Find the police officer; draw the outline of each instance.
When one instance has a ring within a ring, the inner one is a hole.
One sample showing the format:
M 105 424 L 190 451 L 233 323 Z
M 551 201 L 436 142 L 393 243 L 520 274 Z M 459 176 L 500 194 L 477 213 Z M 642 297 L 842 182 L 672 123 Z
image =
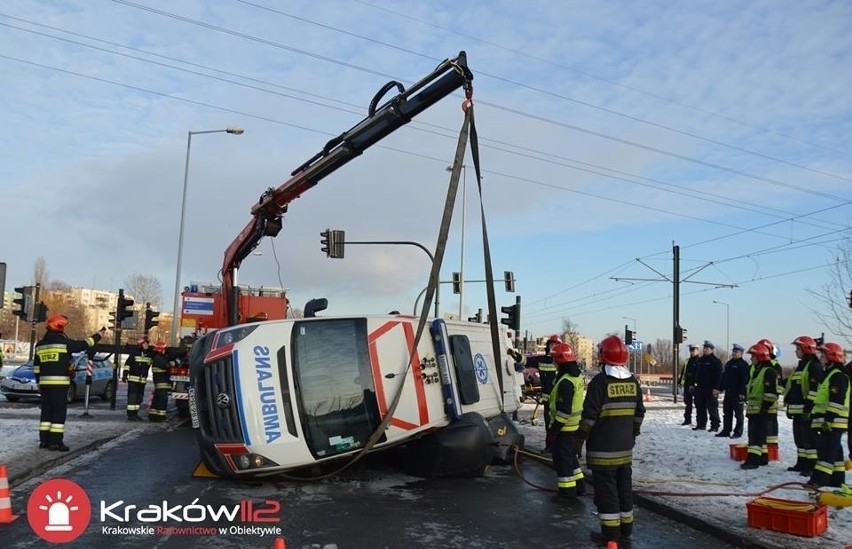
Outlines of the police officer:
M 546 440 L 545 451 L 550 451 L 553 443 L 553 437 L 549 435 L 550 431 L 551 421 L 549 402 L 549 396 L 555 384 L 557 373 L 557 368 L 550 353 L 553 346 L 562 343 L 561 338 L 555 334 L 551 335 L 545 346 L 545 355 L 539 359 L 538 367 L 540 376 L 541 387 L 540 400 L 544 410 L 545 427 L 548 433 Z
M 632 451 L 645 414 L 640 384 L 627 367 L 629 352 L 626 346 L 617 335 L 611 335 L 601 341 L 598 347 L 598 353 L 601 370 L 589 383 L 583 408 L 580 426 L 576 436 L 579 446 L 585 438 L 586 446 L 586 464 L 591 469 L 597 510 L 601 529 L 592 533 L 593 541 L 605 544 L 609 542 L 629 539 L 633 530 Z
M 703 344 L 703 355 L 698 358 L 696 366 L 695 389 L 696 427 L 692 430 L 702 430 L 706 428 L 708 416 L 710 421 L 709 431 L 714 432 L 720 428 L 720 421 L 718 409 L 718 397 L 722 373 L 722 365 L 720 359 L 714 355 L 715 347 L 711 341 L 705 340 Z
M 817 461 L 808 485 L 839 487 L 845 483 L 845 471 L 841 438 L 846 432 L 848 425 L 850 397 L 850 383 L 843 370 L 844 350 L 839 344 L 827 342 L 818 348 L 820 360 L 824 367 L 824 377 L 818 388 L 812 413 L 812 426 L 817 434 Z
M 743 406 L 746 398 L 749 370 L 749 365 L 743 358 L 744 347 L 735 343 L 731 351 L 731 359 L 725 364 L 720 384 L 720 390 L 724 392 L 723 403 L 723 424 L 722 429 L 715 437 L 725 437 L 738 438 L 742 436 L 743 430 Z M 731 431 L 734 417 L 736 422 Z
M 748 349 L 751 359 L 751 375 L 748 386 L 746 415 L 748 419 L 748 452 L 746 461 L 739 466 L 743 469 L 755 469 L 762 465 L 768 465 L 768 449 L 766 441 L 767 428 L 770 416 L 775 415 L 777 411 L 777 375 L 770 362 L 771 356 L 769 348 L 761 343 L 757 343 Z
M 699 357 L 699 347 L 694 344 L 689 344 L 689 351 L 690 355 L 683 368 L 679 379 L 679 383 L 683 389 L 683 397 L 685 406 L 684 419 L 682 425 L 691 425 L 695 384 L 696 363 Z
M 550 353 L 558 369 L 558 378 L 549 398 L 550 416 L 552 420 L 549 432 L 554 440 L 552 449 L 553 461 L 557 477 L 557 495 L 561 498 L 572 500 L 585 493 L 584 478 L 575 447 L 575 435 L 579 426 L 585 393 L 583 379 L 571 345 L 564 343 L 553 345 Z
M 171 384 L 169 380 L 169 371 L 170 363 L 165 354 L 167 344 L 163 341 L 158 341 L 153 348 L 154 354 L 152 358 L 152 372 L 154 387 L 154 393 L 152 399 L 151 405 L 148 410 L 148 419 L 152 422 L 162 422 L 167 420 L 167 413 L 168 395 L 171 388 Z
M 69 340 L 64 332 L 68 324 L 68 318 L 63 315 L 53 315 L 45 321 L 47 330 L 44 336 L 36 345 L 34 351 L 34 372 L 41 396 L 40 402 L 41 412 L 39 428 L 40 448 L 64 452 L 71 449 L 63 443 L 64 427 L 67 411 L 67 396 L 72 374 L 72 354 L 85 351 L 100 340 L 106 333 L 105 327 L 85 340 Z
M 792 420 L 792 428 L 794 441 L 797 451 L 797 459 L 795 464 L 787 468 L 788 471 L 798 471 L 803 476 L 810 477 L 817 460 L 816 438 L 811 426 L 811 416 L 819 386 L 823 377 L 823 370 L 817 354 L 817 345 L 815 340 L 811 337 L 804 335 L 796 338 L 792 343 L 796 348 L 795 353 L 799 360 L 796 368 L 786 382 L 784 397 L 787 418 Z
M 147 337 L 143 337 L 137 341 L 138 351 L 130 356 L 126 360 L 122 374 L 122 382 L 126 382 L 128 386 L 127 393 L 127 406 L 126 404 L 127 417 L 129 421 L 140 421 L 141 419 L 138 415 L 144 395 L 144 391 L 147 381 L 148 373 L 152 363 L 152 354 L 149 348 L 149 342 Z

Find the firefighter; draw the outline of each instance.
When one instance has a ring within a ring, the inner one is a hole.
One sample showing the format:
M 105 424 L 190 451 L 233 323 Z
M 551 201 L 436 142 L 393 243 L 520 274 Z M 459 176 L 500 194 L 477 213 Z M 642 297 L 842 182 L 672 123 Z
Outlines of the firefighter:
M 770 351 L 770 364 L 776 373 L 777 385 L 778 394 L 783 394 L 785 385 L 783 377 L 783 371 L 777 359 L 778 351 L 778 347 L 770 340 L 766 338 L 759 341 L 764 344 Z M 779 441 L 778 434 L 778 429 L 777 414 L 770 416 L 767 428 L 767 444 L 771 446 L 778 446 Z
M 550 434 L 551 419 L 548 399 L 556 381 L 557 369 L 553 362 L 550 352 L 553 346 L 562 343 L 561 338 L 555 334 L 551 335 L 545 346 L 545 356 L 541 357 L 538 364 L 541 385 L 540 400 L 544 411 L 545 427 L 548 433 L 545 445 L 545 452 L 550 451 L 552 447 L 553 438 Z
M 698 353 L 699 347 L 694 344 L 689 344 L 689 351 L 690 355 L 683 368 L 678 382 L 683 389 L 683 397 L 685 405 L 684 418 L 682 425 L 691 425 L 695 384 L 696 363 L 699 357 Z
M 68 318 L 63 315 L 53 315 L 46 320 L 46 334 L 35 346 L 33 369 L 41 396 L 40 402 L 41 410 L 39 429 L 39 447 L 54 451 L 69 451 L 69 447 L 64 444 L 64 427 L 67 411 L 67 397 L 70 378 L 73 374 L 72 354 L 85 351 L 102 339 L 106 332 L 105 327 L 85 340 L 69 340 L 64 331 L 68 324 Z
M 751 359 L 752 366 L 747 395 L 748 441 L 748 452 L 746 461 L 739 466 L 743 469 L 755 469 L 762 465 L 768 465 L 767 429 L 770 416 L 775 415 L 777 411 L 777 375 L 771 364 L 771 353 L 767 346 L 759 342 L 747 349 Z
M 598 347 L 598 354 L 601 370 L 590 382 L 587 389 L 580 424 L 576 437 L 578 451 L 585 438 L 586 448 L 586 464 L 591 469 L 595 503 L 598 512 L 601 530 L 592 534 L 593 541 L 605 544 L 609 542 L 629 539 L 633 530 L 632 451 L 645 414 L 641 389 L 638 381 L 627 368 L 629 352 L 626 346 L 617 335 L 611 335 L 601 341 Z
M 127 417 L 129 421 L 140 421 L 141 419 L 138 415 L 143 398 L 149 370 L 152 363 L 152 355 L 149 349 L 149 342 L 147 337 L 143 337 L 137 341 L 138 351 L 130 356 L 126 361 L 122 373 L 122 382 L 126 382 L 128 386 L 127 391 Z
M 585 393 L 583 377 L 571 346 L 564 342 L 553 346 L 550 352 L 553 361 L 557 366 L 559 376 L 548 400 L 552 422 L 548 432 L 554 440 L 552 449 L 553 461 L 557 477 L 557 496 L 574 501 L 578 495 L 585 495 L 584 477 L 576 451 L 575 436 L 579 426 Z
M 799 360 L 796 368 L 786 381 L 784 397 L 787 418 L 792 420 L 792 428 L 794 441 L 797 451 L 797 459 L 795 464 L 787 468 L 788 471 L 797 471 L 803 476 L 810 477 L 817 460 L 816 438 L 811 426 L 811 414 L 814 406 L 815 400 L 823 375 L 822 365 L 817 356 L 817 345 L 815 340 L 808 336 L 799 336 L 791 344 L 796 346 L 795 353 Z
M 171 384 L 169 380 L 169 371 L 170 363 L 165 354 L 166 344 L 164 341 L 158 341 L 153 348 L 154 354 L 152 358 L 152 370 L 154 387 L 154 391 L 151 404 L 148 410 L 148 419 L 152 422 L 162 422 L 167 420 L 167 413 L 168 395 L 171 388 Z
M 820 360 L 824 367 L 824 377 L 818 388 L 812 413 L 812 428 L 817 432 L 817 461 L 814 467 L 813 473 L 808 482 L 809 485 L 839 487 L 845 483 L 845 471 L 841 438 L 847 431 L 849 415 L 850 393 L 850 382 L 844 371 L 844 350 L 839 344 L 828 342 L 818 348 Z

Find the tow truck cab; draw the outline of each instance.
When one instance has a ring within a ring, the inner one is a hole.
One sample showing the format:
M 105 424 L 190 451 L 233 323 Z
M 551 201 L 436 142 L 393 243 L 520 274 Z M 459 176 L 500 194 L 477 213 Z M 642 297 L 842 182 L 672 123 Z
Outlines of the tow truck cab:
M 203 460 L 210 470 L 223 476 L 261 475 L 289 471 L 361 451 L 387 415 L 397 394 L 401 390 L 399 402 L 374 448 L 378 449 L 432 436 L 431 452 L 461 452 L 449 461 L 474 461 L 456 466 L 468 472 L 482 469 L 482 463 L 510 447 L 524 444 L 507 415 L 518 409 L 523 382 L 506 356 L 505 338 L 500 338 L 500 357 L 495 357 L 488 326 L 468 322 L 433 320 L 411 356 L 418 319 L 403 314 L 359 317 L 328 317 L 270 321 L 237 326 L 211 333 L 196 342 L 190 354 L 192 391 L 189 401 Z

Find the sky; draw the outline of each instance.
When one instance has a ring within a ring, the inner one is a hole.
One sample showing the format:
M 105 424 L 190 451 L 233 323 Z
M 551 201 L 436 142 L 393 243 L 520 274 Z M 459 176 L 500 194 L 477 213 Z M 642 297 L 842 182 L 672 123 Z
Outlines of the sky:
M 766 547 L 783 547 L 787 549 L 842 549 L 852 542 L 852 507 L 828 509 L 828 529 L 819 537 L 800 537 L 747 526 L 747 502 L 754 500 L 756 496 L 781 483 L 803 481 L 796 473 L 787 472 L 786 467 L 794 461 L 795 451 L 789 422 L 779 417 L 780 460 L 753 471 L 744 471 L 729 457 L 731 440 L 717 438 L 705 431 L 697 432 L 680 425 L 683 418 L 682 406 L 672 406 L 670 400 L 655 400 L 646 404 L 648 411 L 634 450 L 633 483 L 636 491 L 682 494 L 664 496 L 645 494 L 690 515 Z M 9 442 L 0 448 L 0 462 L 7 464 L 13 479 L 43 455 L 33 448 L 33 434 L 29 428 L 37 418 L 38 408 L 27 410 L 15 409 L 16 418 L 4 418 L 3 422 L 11 427 L 3 438 Z M 124 427 L 115 423 L 70 421 L 66 427 L 66 440 L 71 447 L 93 437 L 116 434 L 114 427 Z M 543 447 L 545 430 L 540 420 L 535 426 L 529 423 L 533 405 L 525 403 L 520 411 L 518 428 L 525 438 L 525 450 L 536 451 Z M 809 501 L 807 493 L 793 486 L 768 492 L 767 496 L 780 499 Z M 90 461 L 140 433 L 136 429 L 78 459 Z M 31 493 L 40 478 L 13 489 L 13 496 Z M 402 486 L 411 480 L 403 474 L 388 477 Z M 636 529 L 643 528 L 643 510 L 640 506 L 636 516 Z M 542 466 L 524 459 L 521 463 L 521 471 Z M 63 467 L 80 469 L 78 460 Z M 594 508 L 590 500 L 585 508 L 593 512 Z M 13 510 L 17 509 L 18 501 L 13 499 Z M 31 419 L 21 417 L 30 411 Z M 61 467 L 53 472 L 62 475 Z M 725 497 L 719 493 L 734 494 Z
M 217 283 L 224 251 L 250 219 L 250 208 L 266 189 L 276 187 L 335 136 L 361 122 L 375 93 L 392 79 L 408 87 L 464 49 L 474 76 L 474 105 L 481 152 L 482 197 L 494 273 L 514 272 L 517 294 L 506 293 L 501 279 L 495 285 L 497 308 L 522 300 L 522 330 L 531 336 L 548 336 L 568 321 L 593 340 L 634 326 L 640 340 L 672 339 L 673 245 L 680 247 L 680 321 L 690 341 L 749 344 L 767 336 L 780 346 L 782 363 L 793 363 L 792 339 L 825 332 L 813 294 L 832 281 L 830 271 L 848 240 L 852 205 L 852 95 L 852 6 L 845 2 L 672 2 L 334 1 L 327 2 L 102 0 L 66 2 L 9 0 L 0 9 L 0 100 L 4 129 L 0 137 L 0 195 L 8 289 L 31 282 L 35 260 L 44 257 L 51 280 L 116 292 L 134 274 L 156 277 L 163 287 L 162 311 L 172 311 L 184 175 L 188 179 L 180 288 L 193 282 Z M 286 287 L 296 308 L 313 298 L 326 297 L 329 315 L 412 312 L 432 266 L 426 253 L 412 245 L 347 245 L 344 259 L 328 259 L 320 249 L 320 231 L 340 228 L 349 241 L 413 241 L 435 251 L 462 114 L 460 91 L 441 101 L 291 203 L 279 237 L 263 240 L 238 273 L 243 285 Z M 442 283 L 439 312 L 473 316 L 487 305 L 479 196 L 469 151 L 439 277 L 444 282 L 463 271 L 466 282 L 462 299 Z M 230 127 L 244 128 L 243 135 L 193 133 Z

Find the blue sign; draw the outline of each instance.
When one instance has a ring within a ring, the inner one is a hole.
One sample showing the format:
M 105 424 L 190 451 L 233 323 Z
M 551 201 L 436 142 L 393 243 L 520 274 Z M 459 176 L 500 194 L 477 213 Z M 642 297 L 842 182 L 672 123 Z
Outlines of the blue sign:
M 486 384 L 488 380 L 488 367 L 486 362 L 483 356 L 478 352 L 474 357 L 474 367 L 477 379 L 482 384 Z
M 188 314 L 212 316 L 214 312 L 214 298 L 186 297 L 183 302 L 183 307 L 182 314 Z

